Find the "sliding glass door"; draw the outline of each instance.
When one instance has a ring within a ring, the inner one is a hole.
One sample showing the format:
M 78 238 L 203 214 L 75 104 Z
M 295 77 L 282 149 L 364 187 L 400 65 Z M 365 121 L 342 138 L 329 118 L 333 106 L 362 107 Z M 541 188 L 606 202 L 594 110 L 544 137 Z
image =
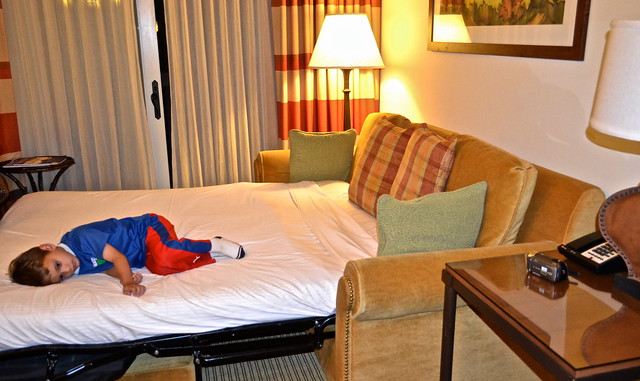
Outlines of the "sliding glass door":
M 145 6 L 153 8 L 153 4 L 142 0 L 137 3 L 143 8 L 137 9 L 135 0 L 3 0 L 3 6 L 11 66 L 13 72 L 21 147 L 23 155 L 67 155 L 75 157 L 76 165 L 67 171 L 60 182 L 59 189 L 72 190 L 97 190 L 148 189 L 169 186 L 165 143 L 162 134 L 164 126 L 158 128 L 150 96 L 145 91 L 153 92 L 151 83 L 160 76 L 151 69 L 153 60 L 144 59 L 144 75 L 142 56 L 152 55 L 153 45 L 151 38 L 155 32 L 153 13 L 144 11 Z M 143 37 L 144 43 L 138 43 L 138 36 Z
M 15 88 L 22 152 L 26 155 L 69 155 L 75 158 L 77 164 L 64 175 L 58 189 L 76 190 L 148 189 L 175 187 L 205 186 L 252 180 L 252 162 L 258 151 L 277 147 L 277 123 L 275 79 L 271 34 L 270 3 L 261 0 L 20 0 L 2 0 Z M 160 70 L 156 16 L 166 28 L 161 36 L 167 40 L 166 76 Z M 165 99 L 163 82 L 171 85 L 170 107 L 162 108 Z M 165 12 L 157 17 L 154 5 L 160 5 Z M 165 122 L 171 120 L 171 131 L 166 131 Z
M 167 139 L 168 134 L 164 112 L 164 98 L 158 46 L 158 30 L 154 0 L 136 0 L 138 33 L 143 82 L 142 84 L 145 98 L 146 114 L 155 166 L 156 177 L 158 188 L 170 188 L 169 143 Z

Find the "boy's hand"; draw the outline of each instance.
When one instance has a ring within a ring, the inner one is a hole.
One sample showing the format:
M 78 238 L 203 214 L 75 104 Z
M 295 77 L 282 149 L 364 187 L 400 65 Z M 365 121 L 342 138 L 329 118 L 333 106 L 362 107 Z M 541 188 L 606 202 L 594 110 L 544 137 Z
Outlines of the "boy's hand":
M 106 244 L 103 253 L 103 258 L 109 262 L 113 263 L 114 267 L 106 271 L 107 274 L 119 278 L 120 282 L 122 285 L 124 294 L 138 297 L 142 296 L 146 291 L 146 287 L 139 284 L 142 280 L 142 275 L 138 273 L 133 273 L 126 257 L 111 245 Z
M 132 278 L 134 283 L 137 284 L 141 283 L 142 279 L 143 279 L 143 275 L 139 273 L 132 273 Z
M 146 291 L 146 287 L 142 285 L 134 283 L 131 283 L 123 285 L 123 293 L 126 295 L 138 297 L 142 296 L 145 292 Z

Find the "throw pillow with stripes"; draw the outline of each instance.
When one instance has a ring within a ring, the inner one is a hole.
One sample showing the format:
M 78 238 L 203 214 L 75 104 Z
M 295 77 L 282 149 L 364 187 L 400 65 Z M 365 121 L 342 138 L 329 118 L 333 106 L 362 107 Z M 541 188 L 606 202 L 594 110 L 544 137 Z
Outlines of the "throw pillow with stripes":
M 356 159 L 349 189 L 349 199 L 371 214 L 375 216 L 378 198 L 384 194 L 389 194 L 408 143 L 415 128 L 405 128 L 397 126 L 389 121 L 385 116 L 373 126 L 368 140 L 362 152 Z
M 412 200 L 432 193 L 443 192 L 454 160 L 456 140 L 446 140 L 425 128 L 418 128 L 412 134 L 395 178 L 390 190 L 390 195 L 399 200 Z

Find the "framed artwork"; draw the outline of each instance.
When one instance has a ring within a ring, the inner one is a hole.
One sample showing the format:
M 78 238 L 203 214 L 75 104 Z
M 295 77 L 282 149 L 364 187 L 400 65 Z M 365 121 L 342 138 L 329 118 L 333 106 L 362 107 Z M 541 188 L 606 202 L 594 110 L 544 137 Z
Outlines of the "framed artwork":
M 429 0 L 429 35 L 428 50 L 434 51 L 556 59 L 582 61 L 584 57 L 590 6 L 590 0 Z

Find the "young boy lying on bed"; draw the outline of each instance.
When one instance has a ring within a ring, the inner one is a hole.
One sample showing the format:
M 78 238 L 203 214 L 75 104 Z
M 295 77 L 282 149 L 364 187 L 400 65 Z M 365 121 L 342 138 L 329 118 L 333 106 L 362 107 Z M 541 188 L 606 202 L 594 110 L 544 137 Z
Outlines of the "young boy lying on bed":
M 245 253 L 243 247 L 235 242 L 219 237 L 209 240 L 193 240 L 185 238 L 178 239 L 173 226 L 166 218 L 155 214 L 145 214 L 141 216 L 118 219 L 109 219 L 79 226 L 64 234 L 58 245 L 46 243 L 28 250 L 13 260 L 9 267 L 9 275 L 14 282 L 25 285 L 42 286 L 61 282 L 74 275 L 103 272 L 119 279 L 123 287 L 123 294 L 142 297 L 146 290 L 145 286 L 141 285 L 142 277 L 141 273 L 133 273 L 131 269 L 146 266 L 153 274 L 166 275 L 184 271 L 213 263 L 217 254 L 236 259 L 244 258 Z

